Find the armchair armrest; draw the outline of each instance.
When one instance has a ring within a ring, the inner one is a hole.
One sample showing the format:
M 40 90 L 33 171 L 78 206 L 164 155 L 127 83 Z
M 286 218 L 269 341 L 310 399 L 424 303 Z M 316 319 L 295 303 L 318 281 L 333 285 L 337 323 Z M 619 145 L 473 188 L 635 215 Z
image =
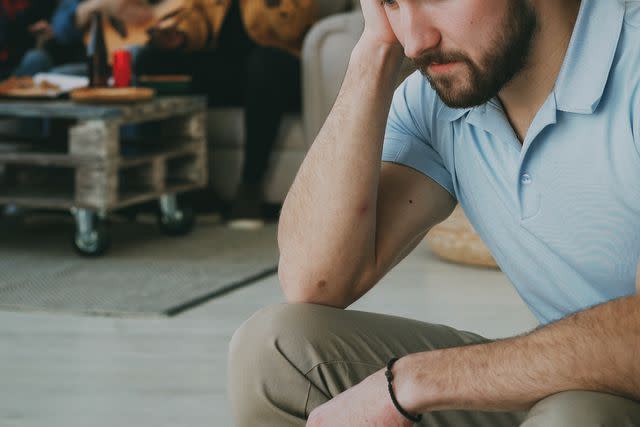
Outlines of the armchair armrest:
M 302 74 L 302 116 L 305 139 L 307 146 L 311 145 L 329 113 L 336 99 L 346 72 L 351 52 L 358 40 L 364 28 L 364 22 L 361 10 L 335 14 L 321 20 L 312 27 L 304 41 L 301 58 Z

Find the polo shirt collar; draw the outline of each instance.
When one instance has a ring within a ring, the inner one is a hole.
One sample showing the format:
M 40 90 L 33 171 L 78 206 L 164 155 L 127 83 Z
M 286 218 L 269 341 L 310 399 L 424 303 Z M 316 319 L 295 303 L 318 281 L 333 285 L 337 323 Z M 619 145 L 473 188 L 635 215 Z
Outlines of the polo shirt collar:
M 441 119 L 451 122 L 455 121 L 459 119 L 474 108 L 456 108 L 448 107 L 444 102 L 440 101 L 440 109 L 437 116 Z
M 601 100 L 612 65 L 624 20 L 625 9 L 624 0 L 582 0 L 576 23 L 564 61 L 557 79 L 554 91 L 556 96 L 557 108 L 563 111 L 576 113 L 589 114 L 593 113 Z
M 603 94 L 616 51 L 624 19 L 625 8 L 623 0 L 582 0 L 578 16 L 565 58 L 556 82 L 554 91 L 558 110 L 577 113 L 590 114 L 595 111 Z M 456 121 L 471 111 L 484 112 L 487 105 L 461 109 L 448 107 L 442 102 L 441 105 L 438 117 L 449 122 Z

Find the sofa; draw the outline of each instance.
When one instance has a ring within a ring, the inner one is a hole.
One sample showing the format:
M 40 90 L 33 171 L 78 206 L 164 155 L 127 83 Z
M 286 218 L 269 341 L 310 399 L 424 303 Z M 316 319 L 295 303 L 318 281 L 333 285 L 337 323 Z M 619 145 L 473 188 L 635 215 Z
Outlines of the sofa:
M 283 201 L 308 149 L 325 120 L 336 98 L 347 67 L 351 51 L 363 30 L 363 18 L 359 8 L 359 0 L 318 0 L 320 20 L 310 29 L 304 40 L 301 60 L 302 74 L 302 112 L 298 114 L 288 114 L 283 118 L 264 184 L 265 201 L 277 204 Z M 233 197 L 241 175 L 244 142 L 243 113 L 242 108 L 219 108 L 208 110 L 208 124 L 210 186 L 220 198 L 228 200 Z

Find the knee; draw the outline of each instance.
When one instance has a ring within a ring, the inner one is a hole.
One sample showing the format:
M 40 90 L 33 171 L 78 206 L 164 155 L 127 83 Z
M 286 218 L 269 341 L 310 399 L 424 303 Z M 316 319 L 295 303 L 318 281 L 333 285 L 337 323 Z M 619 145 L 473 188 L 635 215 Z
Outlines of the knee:
M 49 70 L 53 64 L 50 56 L 46 51 L 38 49 L 32 49 L 25 53 L 18 68 L 15 73 L 16 75 L 21 76 L 33 75 L 39 72 L 43 72 Z
M 315 341 L 320 329 L 318 323 L 324 311 L 336 310 L 331 308 L 308 304 L 278 304 L 261 309 L 239 327 L 235 332 L 231 340 L 229 348 L 229 361 L 231 365 L 244 364 L 254 366 L 253 360 L 267 360 L 272 353 L 291 352 Z
M 315 314 L 317 310 L 314 306 L 302 304 L 281 304 L 262 309 L 241 325 L 231 339 L 228 357 L 228 390 L 233 414 L 238 425 L 251 425 L 251 420 L 260 419 L 268 419 L 273 413 L 281 410 L 304 418 L 306 407 L 305 393 L 308 387 L 308 381 L 305 375 L 315 362 L 313 357 L 308 356 L 314 352 L 309 349 L 308 343 L 314 340 L 313 329 L 319 329 Z
M 229 374 L 238 376 L 237 380 L 270 381 L 269 376 L 278 375 L 284 370 L 293 369 L 304 374 L 322 359 L 321 345 L 334 335 L 330 323 L 336 323 L 335 328 L 344 327 L 336 322 L 334 316 L 339 309 L 311 304 L 280 304 L 265 308 L 259 311 L 241 325 L 234 334 L 229 345 Z
M 241 363 L 245 360 L 252 354 L 259 352 L 264 352 L 270 346 L 266 343 L 272 342 L 277 335 L 279 328 L 277 324 L 281 322 L 281 318 L 287 310 L 287 305 L 274 305 L 260 310 L 253 315 L 240 326 L 233 334 L 229 347 L 229 361 L 230 365 Z
M 550 396 L 540 401 L 532 408 L 521 427 L 560 427 L 619 426 L 631 426 L 640 424 L 640 403 L 635 402 L 624 398 L 608 394 L 586 391 L 567 391 Z

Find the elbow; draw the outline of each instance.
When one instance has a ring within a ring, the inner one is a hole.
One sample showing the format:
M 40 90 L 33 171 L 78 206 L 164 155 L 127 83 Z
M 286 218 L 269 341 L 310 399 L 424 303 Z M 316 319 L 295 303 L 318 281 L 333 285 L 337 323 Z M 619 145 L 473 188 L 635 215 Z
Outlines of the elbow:
M 345 292 L 337 292 L 336 286 L 330 286 L 328 279 L 312 279 L 312 275 L 302 274 L 293 272 L 292 269 L 280 263 L 278 271 L 279 282 L 287 303 L 292 304 L 313 304 L 329 306 L 342 309 L 346 308 L 352 301 Z

